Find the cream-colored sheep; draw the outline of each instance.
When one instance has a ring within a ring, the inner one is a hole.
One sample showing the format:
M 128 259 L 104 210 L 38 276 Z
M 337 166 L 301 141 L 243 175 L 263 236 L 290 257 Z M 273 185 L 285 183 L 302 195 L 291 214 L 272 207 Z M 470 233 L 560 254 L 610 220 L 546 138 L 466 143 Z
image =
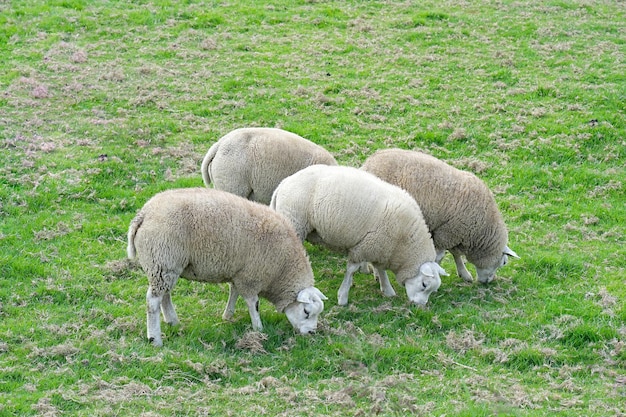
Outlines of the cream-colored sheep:
M 253 201 L 269 204 L 273 191 L 281 180 L 305 167 L 315 164 L 336 165 L 334 157 L 322 147 L 296 134 L 276 128 L 241 128 L 228 133 L 211 146 L 200 166 L 204 182 L 207 188 L 212 181 L 214 188 L 230 192 Z
M 324 244 L 333 249 L 348 253 L 347 271 L 338 293 L 338 304 L 346 305 L 354 273 L 365 262 L 370 262 L 378 274 L 381 290 L 386 296 L 394 296 L 395 292 L 388 279 L 386 269 L 393 271 L 398 282 L 405 287 L 409 299 L 414 304 L 425 305 L 431 293 L 439 288 L 441 281 L 439 274 L 446 274 L 435 261 L 436 254 L 434 246 L 418 205 L 406 192 L 363 171 L 351 167 L 316 165 L 306 168 L 283 180 L 274 192 L 270 206 L 289 219 L 293 224 L 300 239 Z
M 293 326 L 303 334 L 315 332 L 325 297 L 314 285 L 314 276 L 305 250 L 289 222 L 282 216 L 267 207 L 223 191 L 203 188 L 169 190 L 158 194 L 147 202 L 130 224 L 128 235 L 128 258 L 136 258 L 148 277 L 149 283 L 147 294 L 147 337 L 156 346 L 162 346 L 159 312 L 160 307 L 166 323 L 177 324 L 178 320 L 170 294 L 179 277 L 197 281 L 217 283 L 230 282 L 230 296 L 222 318 L 232 319 L 237 298 L 240 294 L 247 303 L 254 331 L 263 329 L 258 309 L 259 295 L 273 303 L 278 311 L 284 312 Z
M 364 162 L 362 169 L 406 190 L 418 202 L 430 231 L 437 251 L 437 261 L 440 262 L 448 249 L 454 258 L 459 276 L 469 282 L 473 281 L 472 275 L 467 271 L 462 256 L 475 265 L 479 281 L 484 284 L 492 281 L 498 268 L 506 264 L 508 256 L 519 258 L 507 245 L 508 235 L 506 226 L 492 194 L 484 182 L 473 174 L 455 168 L 436 158 L 420 152 L 397 149 L 378 150 Z

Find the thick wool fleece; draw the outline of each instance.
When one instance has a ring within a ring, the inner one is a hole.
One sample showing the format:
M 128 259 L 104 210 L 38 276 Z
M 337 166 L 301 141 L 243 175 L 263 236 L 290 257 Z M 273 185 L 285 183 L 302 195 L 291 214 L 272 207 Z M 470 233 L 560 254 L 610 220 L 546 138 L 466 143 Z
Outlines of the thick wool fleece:
M 491 192 L 482 180 L 471 173 L 459 170 L 436 158 L 420 152 L 397 149 L 385 149 L 376 152 L 366 160 L 361 169 L 405 190 L 416 200 L 420 207 L 431 233 L 437 251 L 456 249 L 465 254 L 468 260 L 478 267 L 486 267 L 495 263 L 501 258 L 508 239 L 508 235 L 506 226 Z
M 212 181 L 215 188 L 230 192 L 245 198 L 265 204 L 269 204 L 273 192 L 282 179 L 308 166 L 316 164 L 337 165 L 333 156 L 322 147 L 291 132 L 273 128 L 242 128 L 230 132 L 212 145 L 202 162 L 201 169 L 204 182 L 207 188 Z
M 293 224 L 300 238 L 322 243 L 336 250 L 347 252 L 351 262 L 357 263 L 366 261 L 393 271 L 400 283 L 418 275 L 420 266 L 424 263 L 435 260 L 435 249 L 418 205 L 405 191 L 363 171 L 351 167 L 317 165 L 306 168 L 283 180 L 275 192 L 270 206 L 286 216 Z
M 243 297 L 256 294 L 269 300 L 282 312 L 286 306 L 295 301 L 299 292 L 314 285 L 314 277 L 305 250 L 289 222 L 282 216 L 267 207 L 225 192 L 206 188 L 194 188 L 164 191 L 147 202 L 132 222 L 129 232 L 128 254 L 131 258 L 136 255 L 139 263 L 148 276 L 152 289 L 169 292 L 179 276 L 192 280 L 216 283 L 231 282 Z

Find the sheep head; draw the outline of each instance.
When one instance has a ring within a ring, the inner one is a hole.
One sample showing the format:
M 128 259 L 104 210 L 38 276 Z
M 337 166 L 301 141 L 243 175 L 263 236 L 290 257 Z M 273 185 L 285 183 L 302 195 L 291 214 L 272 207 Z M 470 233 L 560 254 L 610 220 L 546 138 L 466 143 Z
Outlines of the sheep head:
M 435 262 L 426 262 L 420 266 L 420 269 L 418 275 L 405 281 L 404 285 L 409 299 L 411 303 L 420 306 L 425 306 L 428 301 L 430 294 L 438 290 L 441 284 L 440 274 L 446 276 L 448 275 L 443 268 Z
M 313 334 L 317 330 L 318 318 L 324 307 L 323 300 L 327 300 L 327 297 L 318 289 L 314 287 L 309 287 L 302 290 L 298 293 L 296 301 L 288 305 L 284 310 L 287 317 L 291 324 L 302 334 Z
M 485 267 L 481 267 L 475 263 L 476 268 L 478 280 L 480 283 L 485 284 L 492 282 L 495 277 L 496 270 L 501 267 L 507 264 L 509 256 L 516 258 L 520 258 L 516 253 L 507 246 L 506 245 L 502 252 L 495 261 L 491 262 Z

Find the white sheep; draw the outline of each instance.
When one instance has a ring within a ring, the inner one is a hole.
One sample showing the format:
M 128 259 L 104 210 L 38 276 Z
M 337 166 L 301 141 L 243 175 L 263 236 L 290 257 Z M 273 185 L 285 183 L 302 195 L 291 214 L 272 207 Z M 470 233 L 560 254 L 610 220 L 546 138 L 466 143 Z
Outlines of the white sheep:
M 338 165 L 332 155 L 322 147 L 296 134 L 276 128 L 241 128 L 228 133 L 213 144 L 202 161 L 201 170 L 204 183 L 208 187 L 212 182 L 215 188 L 230 192 L 253 201 L 269 204 L 273 191 L 281 180 L 305 167 L 315 164 Z
M 397 149 L 378 150 L 366 160 L 362 169 L 406 190 L 418 202 L 430 231 L 437 251 L 437 262 L 441 261 L 447 249 L 452 253 L 459 276 L 469 282 L 473 281 L 472 275 L 467 271 L 462 256 L 475 265 L 479 282 L 488 283 L 493 280 L 497 269 L 507 263 L 508 256 L 519 258 L 517 254 L 507 246 L 508 235 L 506 226 L 492 194 L 484 182 L 473 174 L 457 169 L 434 157 L 420 152 Z
M 404 191 L 356 168 L 341 166 L 314 165 L 306 168 L 283 180 L 274 192 L 270 206 L 289 219 L 293 224 L 300 239 L 324 244 L 333 249 L 348 252 L 348 264 L 344 279 L 338 292 L 338 305 L 346 305 L 354 274 L 364 262 L 370 262 L 377 272 L 381 290 L 385 296 L 394 296 L 395 292 L 388 279 L 386 269 L 393 271 L 398 282 L 405 287 L 409 300 L 416 305 L 425 305 L 431 293 L 439 288 L 441 283 L 440 274 L 447 275 L 435 261 L 436 254 L 433 243 L 419 208 L 413 199 Z
M 301 334 L 314 333 L 319 315 L 323 310 L 325 297 L 314 285 L 314 276 L 305 250 L 289 222 L 282 216 L 265 206 L 222 191 L 203 188 L 166 190 L 152 197 L 136 215 L 129 226 L 127 254 L 130 259 L 137 258 L 149 281 L 147 296 L 147 337 L 156 346 L 162 346 L 159 312 L 160 307 L 166 323 L 177 324 L 178 320 L 171 298 L 171 292 L 179 276 L 196 281 L 217 283 L 230 282 L 230 295 L 222 317 L 226 320 L 232 319 L 238 294 L 242 296 L 248 307 L 254 331 L 263 330 L 259 312 L 259 295 L 273 303 L 278 311 L 284 312 L 291 323 Z

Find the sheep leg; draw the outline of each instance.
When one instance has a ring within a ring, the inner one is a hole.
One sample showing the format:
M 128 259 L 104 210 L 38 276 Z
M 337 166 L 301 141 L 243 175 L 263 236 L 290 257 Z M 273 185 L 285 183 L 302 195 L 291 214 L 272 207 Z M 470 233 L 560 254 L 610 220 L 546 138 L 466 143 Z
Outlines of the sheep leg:
M 250 296 L 243 297 L 248 307 L 249 313 L 251 318 L 253 330 L 258 331 L 262 331 L 263 329 L 259 311 L 259 300 L 258 295 L 254 295 Z
M 446 252 L 445 249 L 444 250 L 440 250 L 436 252 L 436 257 L 435 262 L 439 264 L 441 264 L 441 262 L 444 257 Z
M 451 249 L 450 251 L 453 255 L 457 270 L 458 275 L 463 279 L 468 282 L 473 282 L 473 278 L 467 269 L 463 260 L 461 252 L 455 249 Z
M 370 263 L 366 262 L 362 262 L 360 265 L 359 270 L 360 273 L 365 274 L 370 274 L 374 273 L 373 268 L 373 267 Z
M 163 295 L 161 303 L 161 311 L 163 315 L 165 322 L 171 325 L 177 325 L 179 322 L 174 306 L 171 299 L 171 292 L 167 290 Z
M 349 292 L 353 282 L 353 276 L 356 271 L 360 269 L 362 263 L 356 263 L 348 262 L 346 272 L 342 283 L 338 291 L 338 304 L 343 306 L 347 305 Z
M 238 298 L 239 294 L 233 284 L 229 282 L 229 297 L 224 311 L 222 317 L 223 320 L 231 321 L 233 317 L 235 310 L 236 302 Z
M 395 291 L 391 285 L 387 274 L 385 269 L 375 266 L 376 274 L 379 280 L 380 288 L 384 295 L 388 297 L 392 297 L 396 295 Z
M 163 297 L 163 295 L 157 295 L 157 292 L 151 287 L 149 287 L 146 295 L 147 305 L 147 338 L 153 345 L 159 347 L 163 345 L 162 341 L 160 323 L 160 308 Z

